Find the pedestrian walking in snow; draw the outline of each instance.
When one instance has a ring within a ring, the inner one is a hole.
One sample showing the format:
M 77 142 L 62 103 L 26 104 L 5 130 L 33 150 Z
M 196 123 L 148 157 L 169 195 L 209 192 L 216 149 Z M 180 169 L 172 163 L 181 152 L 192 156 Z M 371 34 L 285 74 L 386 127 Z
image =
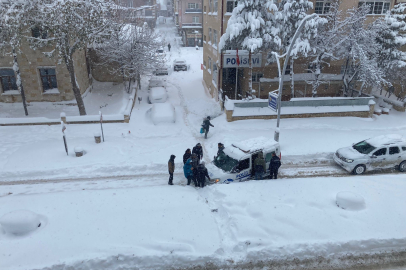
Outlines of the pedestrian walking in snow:
M 169 42 L 168 45 L 168 50 L 170 53 L 171 46 Z
M 173 185 L 173 175 L 175 168 L 174 160 L 176 156 L 171 154 L 170 159 L 168 162 L 168 169 L 169 173 L 170 177 L 169 175 L 169 180 L 168 184 L 171 185 Z
M 257 158 L 256 158 L 254 162 L 255 174 L 255 180 L 261 180 L 263 179 L 263 175 L 266 170 L 266 163 L 263 157 L 263 153 L 259 153 Z
M 185 154 L 183 156 L 183 163 L 186 164 L 186 162 L 191 156 L 191 150 L 188 148 L 185 152 Z
M 207 168 L 205 166 L 205 162 L 203 161 L 198 165 L 197 170 L 197 176 L 198 186 L 203 188 L 205 186 L 206 176 L 210 182 L 210 180 L 211 180 L 209 176 Z
M 207 117 L 203 122 L 202 126 L 205 132 L 205 139 L 207 139 L 207 135 L 209 131 L 210 126 L 215 127 L 211 124 L 210 119 L 211 119 L 210 116 L 207 116 Z
M 272 153 L 272 157 L 269 165 L 270 175 L 270 179 L 277 179 L 278 171 L 278 170 L 281 165 L 281 163 L 279 157 L 277 157 L 275 153 Z
M 183 168 L 184 170 L 184 174 L 187 179 L 187 185 L 190 185 L 191 181 L 193 180 L 195 186 L 197 186 L 197 184 L 196 180 L 193 175 L 192 164 L 192 160 L 190 157 L 186 162 Z
M 197 155 L 200 161 L 203 157 L 203 152 L 202 147 L 200 143 L 198 143 L 194 148 L 193 146 L 192 155 L 193 153 Z

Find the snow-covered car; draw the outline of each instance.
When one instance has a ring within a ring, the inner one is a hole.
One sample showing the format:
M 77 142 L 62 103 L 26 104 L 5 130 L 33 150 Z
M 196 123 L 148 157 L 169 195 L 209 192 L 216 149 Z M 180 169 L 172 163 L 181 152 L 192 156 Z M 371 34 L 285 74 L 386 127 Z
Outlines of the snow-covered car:
M 168 68 L 166 67 L 160 67 L 162 68 L 157 68 L 154 72 L 155 75 L 157 76 L 168 75 L 169 73 Z
M 333 157 L 334 161 L 349 172 L 359 175 L 367 171 L 397 167 L 402 172 L 406 172 L 406 139 L 400 135 L 393 134 L 391 135 L 384 135 L 368 139 L 355 144 L 350 147 L 341 148 L 337 150 Z
M 150 89 L 148 99 L 150 103 L 162 103 L 166 102 L 167 98 L 167 93 L 165 88 L 161 87 L 154 87 Z
M 209 184 L 218 183 L 226 183 L 247 181 L 255 175 L 255 169 L 254 162 L 260 153 L 262 153 L 265 159 L 267 166 L 267 170 L 265 174 L 265 178 L 269 173 L 268 167 L 273 153 L 280 157 L 281 155 L 279 143 L 271 139 L 263 137 L 258 137 L 232 144 L 224 149 L 222 153 L 215 158 L 212 163 L 208 164 L 207 167 L 211 181 Z
M 164 55 L 165 53 L 164 49 L 162 47 L 158 49 L 157 48 L 156 53 L 160 55 Z
M 173 66 L 173 70 L 176 71 L 187 71 L 188 69 L 187 62 L 185 60 L 181 59 L 176 59 L 175 61 L 174 59 Z
M 176 121 L 176 116 L 175 109 L 173 105 L 169 103 L 155 103 L 157 104 L 153 104 L 153 106 L 151 110 L 151 119 L 152 121 L 155 125 L 165 123 L 175 123 Z
M 149 81 L 148 89 L 150 90 L 151 88 L 156 87 L 162 87 L 166 89 L 166 80 L 161 77 L 162 78 L 156 77 L 151 77 Z

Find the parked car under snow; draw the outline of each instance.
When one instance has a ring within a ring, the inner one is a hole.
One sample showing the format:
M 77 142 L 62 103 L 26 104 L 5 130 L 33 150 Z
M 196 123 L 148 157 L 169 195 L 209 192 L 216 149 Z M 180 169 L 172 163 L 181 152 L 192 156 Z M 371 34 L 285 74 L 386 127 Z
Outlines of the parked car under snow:
M 151 110 L 151 119 L 152 121 L 155 125 L 165 123 L 175 123 L 176 121 L 176 116 L 175 109 L 173 105 L 169 103 L 156 103 L 158 104 L 153 104 L 153 106 Z
M 167 98 L 167 93 L 165 88 L 161 87 L 154 87 L 149 90 L 149 96 L 148 98 L 150 103 L 162 103 L 166 102 Z
M 406 172 L 406 139 L 400 135 L 384 135 L 368 139 L 352 145 L 353 146 L 338 149 L 334 156 L 334 161 L 346 170 L 355 174 L 362 174 L 367 171 L 397 167 L 402 172 Z

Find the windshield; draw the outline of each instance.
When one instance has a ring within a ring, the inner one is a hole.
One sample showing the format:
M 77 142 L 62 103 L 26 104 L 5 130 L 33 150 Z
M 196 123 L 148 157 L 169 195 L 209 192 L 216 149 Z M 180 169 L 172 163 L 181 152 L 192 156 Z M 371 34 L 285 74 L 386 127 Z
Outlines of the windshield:
M 365 141 L 363 141 L 353 145 L 353 148 L 362 154 L 368 154 L 373 151 L 373 150 L 377 148 L 369 144 Z
M 223 170 L 227 172 L 231 171 L 238 163 L 238 161 L 237 160 L 230 157 L 223 153 L 221 153 L 215 158 L 214 163 L 214 165 Z

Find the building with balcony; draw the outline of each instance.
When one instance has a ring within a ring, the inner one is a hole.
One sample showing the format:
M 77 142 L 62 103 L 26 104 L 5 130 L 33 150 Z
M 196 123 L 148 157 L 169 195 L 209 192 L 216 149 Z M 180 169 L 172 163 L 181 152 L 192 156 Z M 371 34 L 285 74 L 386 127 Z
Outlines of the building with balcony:
M 203 30 L 202 17 L 202 1 L 198 0 L 175 0 L 175 24 L 177 25 L 179 33 L 182 37 L 183 44 L 188 47 L 202 46 L 202 34 Z
M 240 64 L 237 73 L 236 52 L 235 48 L 229 48 L 225 51 L 219 51 L 218 46 L 220 38 L 227 29 L 227 24 L 237 3 L 235 0 L 203 0 L 203 79 L 205 87 L 211 94 L 214 98 L 221 99 L 226 96 L 231 99 L 240 99 L 246 96 L 249 86 L 249 67 L 248 62 L 249 56 L 247 51 L 239 51 Z M 265 65 L 266 61 L 266 53 L 260 53 L 256 55 L 252 55 L 253 64 L 252 77 L 252 87 L 255 91 L 256 96 L 262 98 L 268 98 L 268 92 L 278 89 L 278 70 L 276 64 L 270 65 Z M 312 79 L 312 75 L 309 70 L 310 67 L 308 59 L 302 58 L 294 59 L 293 71 L 294 75 L 294 90 L 292 95 L 290 80 L 291 67 L 289 64 L 284 79 L 284 85 L 282 95 L 282 100 L 288 100 L 292 97 L 308 97 L 312 96 L 311 87 L 307 82 Z M 342 69 L 342 62 L 339 61 L 335 62 L 331 61 L 330 65 L 323 68 L 324 80 L 328 82 L 318 87 L 318 96 L 336 96 L 340 95 L 342 84 L 340 73 Z M 397 3 L 402 2 L 406 2 L 406 0 L 344 0 L 340 2 L 340 9 L 347 10 L 364 3 L 371 6 L 371 13 L 369 21 L 383 14 Z M 331 0 L 313 0 L 314 12 L 321 15 L 329 11 Z M 267 78 L 266 82 L 260 83 L 260 78 Z

